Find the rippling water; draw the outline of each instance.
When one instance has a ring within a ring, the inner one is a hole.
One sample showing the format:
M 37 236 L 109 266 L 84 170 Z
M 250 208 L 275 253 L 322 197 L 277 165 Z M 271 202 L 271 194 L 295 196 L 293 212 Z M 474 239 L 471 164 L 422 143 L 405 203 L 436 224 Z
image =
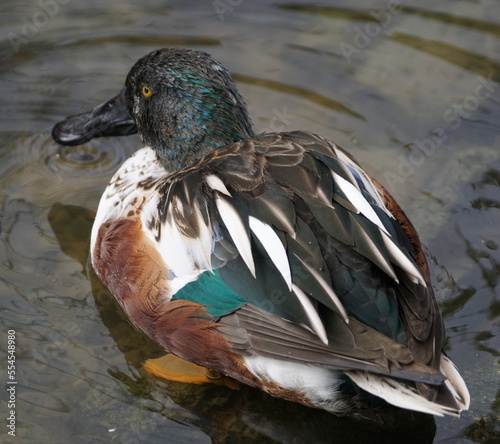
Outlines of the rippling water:
M 0 442 L 80 443 L 95 442 L 241 443 L 413 442 L 492 443 L 500 440 L 499 330 L 500 226 L 500 5 L 495 1 L 410 1 L 310 2 L 219 0 L 213 2 L 169 1 L 82 2 L 43 0 L 39 2 L 4 1 L 0 6 L 0 94 L 2 118 L 0 122 L 0 291 L 1 355 L 7 354 L 7 331 L 16 331 L 16 440 L 9 439 L 6 420 L 0 421 Z M 162 46 L 183 46 L 206 50 L 230 69 L 248 104 L 257 131 L 307 129 L 331 138 L 352 152 L 365 168 L 389 188 L 418 228 L 430 259 L 435 290 L 444 312 L 448 336 L 446 350 L 459 367 L 472 393 L 472 407 L 459 420 L 403 415 L 398 424 L 388 424 L 385 432 L 311 409 L 277 400 L 247 387 L 237 391 L 213 386 L 201 387 L 161 381 L 144 373 L 141 363 L 161 350 L 133 329 L 87 267 L 88 238 L 98 200 L 114 170 L 141 144 L 137 136 L 97 140 L 77 148 L 58 147 L 49 136 L 52 125 L 66 116 L 85 110 L 117 93 L 136 58 Z M 1 373 L 6 380 L 5 359 Z

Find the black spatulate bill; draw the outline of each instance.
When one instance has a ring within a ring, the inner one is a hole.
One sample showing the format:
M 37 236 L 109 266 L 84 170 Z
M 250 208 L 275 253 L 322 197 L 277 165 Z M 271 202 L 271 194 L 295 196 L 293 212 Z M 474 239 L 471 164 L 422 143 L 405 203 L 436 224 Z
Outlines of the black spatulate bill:
M 119 94 L 111 99 L 87 112 L 69 117 L 55 125 L 52 131 L 52 137 L 59 144 L 72 146 L 84 144 L 94 138 L 106 136 L 123 136 L 137 133 L 137 129 L 134 120 L 130 115 L 127 108 L 125 98 L 126 87 L 123 87 Z

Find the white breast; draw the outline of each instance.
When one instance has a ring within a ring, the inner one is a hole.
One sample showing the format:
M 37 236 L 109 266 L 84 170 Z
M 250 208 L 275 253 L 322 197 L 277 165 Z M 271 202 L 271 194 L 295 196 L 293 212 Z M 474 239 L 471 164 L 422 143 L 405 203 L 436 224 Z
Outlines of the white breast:
M 156 179 L 166 175 L 166 171 L 158 160 L 154 151 L 148 147 L 144 147 L 136 152 L 122 164 L 113 177 L 102 195 L 94 222 L 91 235 L 91 257 L 93 257 L 93 252 L 99 229 L 101 225 L 111 220 L 116 220 L 127 216 L 131 209 L 137 209 L 139 205 L 143 205 L 150 197 L 153 192 L 152 189 L 148 191 L 138 187 L 138 184 L 147 177 Z

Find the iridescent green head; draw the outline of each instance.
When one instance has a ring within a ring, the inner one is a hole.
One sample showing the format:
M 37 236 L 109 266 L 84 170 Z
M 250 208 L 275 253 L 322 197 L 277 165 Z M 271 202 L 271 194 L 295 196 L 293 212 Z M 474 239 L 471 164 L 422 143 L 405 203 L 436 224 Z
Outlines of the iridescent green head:
M 245 104 L 227 70 L 206 53 L 192 50 L 167 48 L 155 51 L 140 59 L 132 68 L 127 76 L 125 97 L 129 112 L 134 119 L 143 142 L 156 150 L 166 168 L 178 168 L 191 160 L 218 148 L 253 135 L 251 124 Z

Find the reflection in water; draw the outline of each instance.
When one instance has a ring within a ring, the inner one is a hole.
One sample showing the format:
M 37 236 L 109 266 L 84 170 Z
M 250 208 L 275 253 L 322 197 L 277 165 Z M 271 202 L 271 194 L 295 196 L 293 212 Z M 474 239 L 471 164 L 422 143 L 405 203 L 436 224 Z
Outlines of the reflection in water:
M 479 75 L 487 78 L 491 77 L 496 81 L 500 80 L 500 63 L 476 53 L 462 49 L 444 42 L 438 42 L 433 40 L 429 40 L 402 33 L 396 32 L 391 35 L 391 38 L 399 43 L 409 46 L 419 51 L 422 51 L 454 64 L 464 69 L 469 70 Z
M 232 442 L 259 443 L 285 442 L 290 443 L 328 443 L 336 441 L 346 443 L 399 443 L 403 442 L 432 443 L 435 431 L 435 422 L 432 416 L 398 409 L 377 401 L 373 403 L 373 410 L 366 412 L 367 421 L 354 420 L 348 417 L 344 418 L 272 397 L 258 390 L 243 385 L 237 390 L 209 384 L 201 386 L 162 380 L 149 375 L 141 369 L 142 362 L 149 358 L 160 356 L 164 352 L 134 328 L 127 320 L 122 310 L 87 265 L 89 238 L 94 215 L 91 211 L 76 206 L 53 204 L 48 217 L 62 250 L 87 268 L 98 312 L 114 341 L 129 363 L 139 370 L 132 375 L 109 368 L 109 374 L 124 384 L 131 393 L 142 398 L 156 401 L 153 411 L 177 422 L 189 424 L 198 427 L 211 437 L 214 443 L 228 443 Z M 183 409 L 171 409 L 168 404 L 172 401 Z
M 422 17 L 428 19 L 434 20 L 446 25 L 456 25 L 464 28 L 465 29 L 474 29 L 484 33 L 490 33 L 496 36 L 500 36 L 500 29 L 498 25 L 488 20 L 479 20 L 469 17 L 461 16 L 454 14 L 449 11 L 445 12 L 412 8 L 403 6 L 400 10 L 406 14 Z
M 149 45 L 153 47 L 184 46 L 218 46 L 221 42 L 219 39 L 213 38 L 189 36 L 177 37 L 168 37 L 161 34 L 157 35 L 146 36 L 142 35 L 138 36 L 128 35 L 121 35 L 101 37 L 90 37 L 86 34 L 84 39 L 76 39 L 67 43 L 72 47 L 82 46 L 87 47 L 96 45 L 100 45 L 112 43 L 121 43 L 128 46 L 136 44 L 140 46 Z
M 349 115 L 364 120 L 363 116 L 355 112 L 339 102 L 308 89 L 266 79 L 257 78 L 242 74 L 233 74 L 232 76 L 235 81 L 245 83 L 252 85 L 257 85 L 263 88 L 269 88 L 284 93 L 300 97 L 310 102 L 315 103 L 328 108 L 332 110 L 348 114 Z

